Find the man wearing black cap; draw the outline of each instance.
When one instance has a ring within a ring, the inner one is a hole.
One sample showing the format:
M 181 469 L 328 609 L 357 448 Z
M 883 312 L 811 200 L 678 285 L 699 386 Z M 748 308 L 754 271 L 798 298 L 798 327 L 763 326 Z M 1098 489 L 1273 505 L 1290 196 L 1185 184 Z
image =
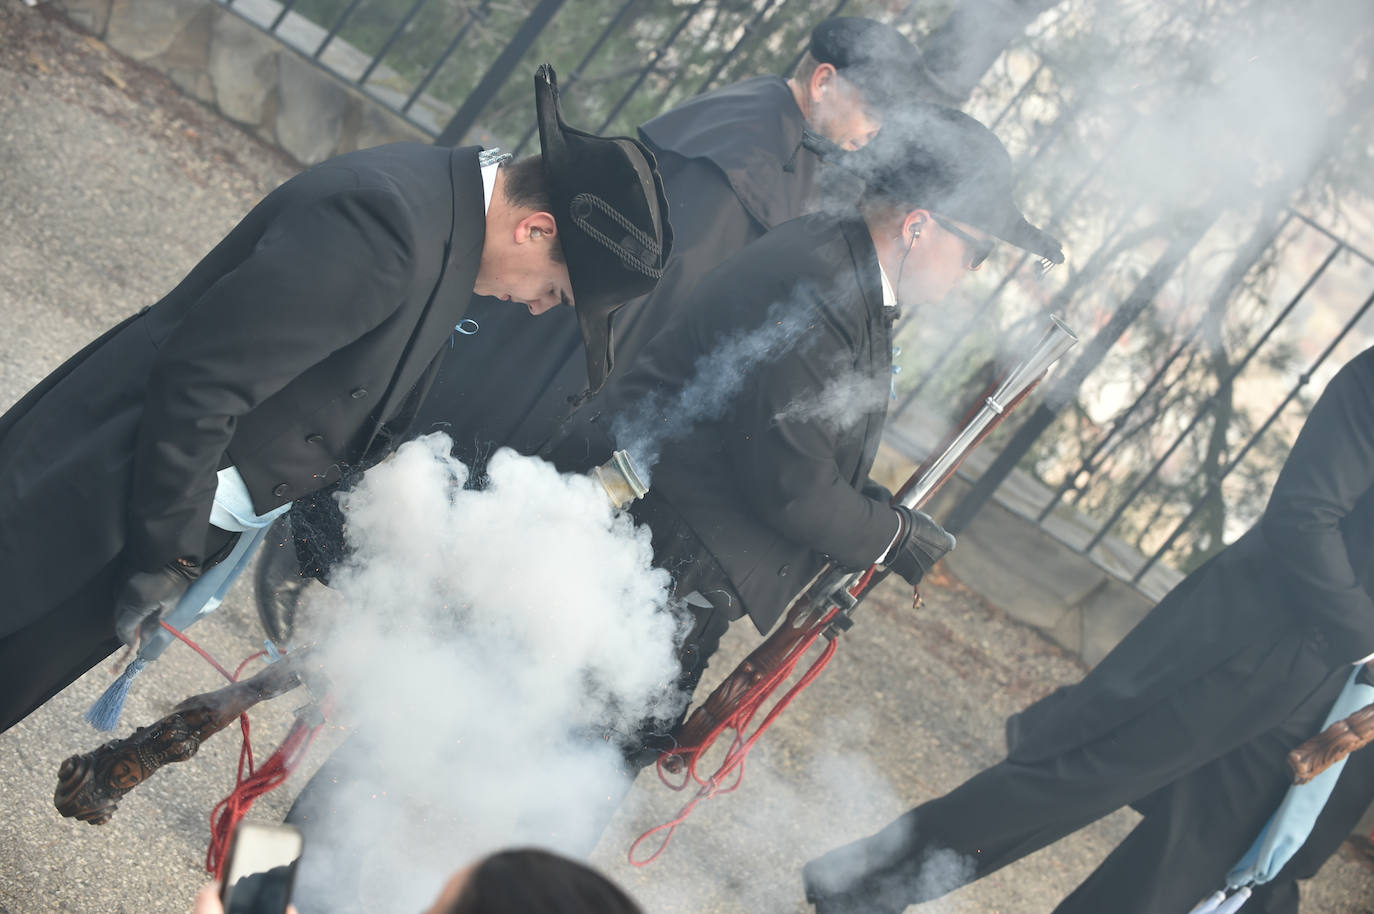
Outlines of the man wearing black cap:
M 766 231 L 803 213 L 822 152 L 861 147 L 876 135 L 884 117 L 916 95 L 922 72 L 917 49 L 893 27 L 864 17 L 834 17 L 814 27 L 808 51 L 788 80 L 766 75 L 707 92 L 641 126 L 639 136 L 654 153 L 665 182 L 675 234 L 674 256 L 655 291 L 622 307 L 614 316 L 616 364 L 627 365 L 668 320 L 692 287 L 719 262 Z M 414 434 L 443 429 L 455 439 L 455 453 L 466 461 L 480 460 L 495 447 L 505 445 L 530 454 L 548 439 L 571 410 L 570 400 L 584 390 L 597 391 L 607 376 L 599 370 L 587 375 L 579 355 L 576 329 L 567 314 L 533 323 L 528 316 L 479 299 L 468 314 L 479 327 L 474 336 L 459 336 L 415 422 Z
M 635 140 L 592 137 L 562 124 L 552 69 L 544 67 L 535 78 L 542 156 L 507 166 L 471 147 L 460 150 L 403 143 L 347 154 L 309 169 L 272 192 L 162 300 L 127 320 L 71 358 L 0 418 L 0 578 L 7 594 L 0 616 L 0 731 L 7 729 L 119 645 L 147 639 L 197 579 L 241 569 L 254 535 L 291 501 L 374 463 L 388 452 L 437 370 L 438 356 L 474 292 L 526 304 L 532 313 L 571 302 L 594 362 L 608 361 L 610 306 L 653 288 L 672 244 L 662 187 L 649 154 Z
M 1064 259 L 1057 241 L 1027 223 L 1013 202 L 1010 158 L 994 135 L 975 120 L 953 109 L 924 104 L 910 111 L 913 129 L 900 136 L 884 134 L 853 158 L 866 183 L 857 212 L 813 214 L 789 221 L 737 253 L 700 282 L 666 329 L 647 347 L 605 404 L 580 419 L 552 451 L 557 463 L 576 469 L 600 463 L 613 446 L 626 449 L 650 480 L 650 492 L 631 509 L 651 529 L 656 563 L 674 575 L 677 593 L 695 613 L 695 625 L 681 649 L 684 689 L 693 689 L 730 621 L 745 615 L 765 634 L 828 559 L 856 569 L 880 562 L 913 584 L 953 545 L 953 539 L 926 516 L 898 506 L 868 479 L 884 424 L 891 374 L 891 329 L 899 304 L 937 304 L 967 273 L 980 267 L 999 237 L 1055 263 Z M 646 764 L 671 743 L 671 727 L 646 735 L 635 760 Z

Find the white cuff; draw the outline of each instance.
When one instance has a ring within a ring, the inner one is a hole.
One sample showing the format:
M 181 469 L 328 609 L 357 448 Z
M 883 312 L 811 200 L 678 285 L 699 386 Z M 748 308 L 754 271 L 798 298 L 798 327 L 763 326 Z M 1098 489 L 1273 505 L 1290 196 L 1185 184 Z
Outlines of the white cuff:
M 894 509 L 894 516 L 897 521 L 897 528 L 887 546 L 875 560 L 874 564 L 881 565 L 885 565 L 887 560 L 891 558 L 891 554 L 902 531 L 902 524 L 900 515 Z

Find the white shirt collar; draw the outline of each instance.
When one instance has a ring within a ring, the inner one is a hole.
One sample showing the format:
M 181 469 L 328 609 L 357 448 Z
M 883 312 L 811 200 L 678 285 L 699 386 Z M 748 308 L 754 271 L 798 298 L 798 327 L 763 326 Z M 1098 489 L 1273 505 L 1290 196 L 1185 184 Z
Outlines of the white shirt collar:
M 484 211 L 489 211 L 490 205 L 492 199 L 497 172 L 500 166 L 500 162 L 495 162 L 481 166 L 481 176 L 483 184 L 484 204 Z
M 489 211 L 491 201 L 493 194 L 497 171 L 502 164 L 510 162 L 513 158 L 510 154 L 502 154 L 498 148 L 480 150 L 478 158 L 483 185 L 484 201 L 484 211 Z
M 885 308 L 896 308 L 898 304 L 893 287 L 880 261 L 879 263 L 882 297 L 882 303 Z

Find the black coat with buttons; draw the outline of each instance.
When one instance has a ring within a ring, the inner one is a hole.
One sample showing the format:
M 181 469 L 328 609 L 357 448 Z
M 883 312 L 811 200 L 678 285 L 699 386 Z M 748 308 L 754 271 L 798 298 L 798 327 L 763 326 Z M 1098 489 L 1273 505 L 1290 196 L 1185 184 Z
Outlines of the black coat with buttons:
M 179 556 L 203 558 L 218 469 L 232 464 L 244 479 L 258 514 L 329 484 L 346 471 L 378 460 L 390 448 L 390 428 L 407 423 L 472 292 L 484 239 L 485 220 L 478 150 L 396 144 L 339 156 L 305 171 L 267 196 L 161 301 L 112 330 L 59 368 L 0 418 L 0 575 L 7 595 L 0 613 L 0 637 L 28 624 L 82 588 L 84 582 L 114 561 L 131 570 L 152 570 Z
M 830 556 L 845 566 L 867 567 L 886 549 L 898 526 L 889 505 L 864 494 L 885 421 L 891 366 L 891 335 L 883 305 L 879 264 L 864 222 L 820 214 L 791 220 L 745 248 L 706 276 L 666 328 L 627 370 L 611 401 L 576 425 L 552 452 L 568 468 L 603 459 L 613 443 L 638 455 L 647 452 L 636 430 L 675 430 L 661 436 L 661 457 L 647 470 L 652 488 L 638 512 L 651 515 L 660 499 L 682 518 L 721 568 L 760 632 L 766 632 Z M 692 557 L 655 555 L 656 564 L 674 566 Z M 634 416 L 645 416 L 647 423 L 625 425 Z M 701 419 L 688 418 L 701 407 Z
M 759 77 L 705 93 L 641 126 L 639 133 L 655 154 L 669 201 L 675 243 L 666 271 L 652 292 L 625 304 L 614 316 L 614 366 L 609 388 L 685 300 L 693 285 L 730 254 L 761 236 L 766 230 L 802 214 L 814 181 L 818 157 L 801 143 L 805 121 L 786 83 L 777 77 Z M 585 357 L 578 321 L 570 309 L 561 308 L 536 316 L 492 298 L 476 298 L 468 312 L 479 332 L 457 338 L 414 425 L 415 435 L 442 429 L 455 440 L 454 453 L 467 462 L 482 462 L 495 447 L 508 446 L 531 454 L 552 437 L 571 411 L 570 400 L 587 388 Z

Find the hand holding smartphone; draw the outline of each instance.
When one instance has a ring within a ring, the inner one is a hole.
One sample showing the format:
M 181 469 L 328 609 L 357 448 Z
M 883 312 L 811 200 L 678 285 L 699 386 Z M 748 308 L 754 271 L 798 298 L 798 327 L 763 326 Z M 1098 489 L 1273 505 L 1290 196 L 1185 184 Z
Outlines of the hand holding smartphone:
M 241 822 L 235 832 L 220 894 L 224 914 L 286 914 L 294 883 L 295 871 L 303 849 L 303 837 L 298 829 L 289 825 L 269 825 Z

